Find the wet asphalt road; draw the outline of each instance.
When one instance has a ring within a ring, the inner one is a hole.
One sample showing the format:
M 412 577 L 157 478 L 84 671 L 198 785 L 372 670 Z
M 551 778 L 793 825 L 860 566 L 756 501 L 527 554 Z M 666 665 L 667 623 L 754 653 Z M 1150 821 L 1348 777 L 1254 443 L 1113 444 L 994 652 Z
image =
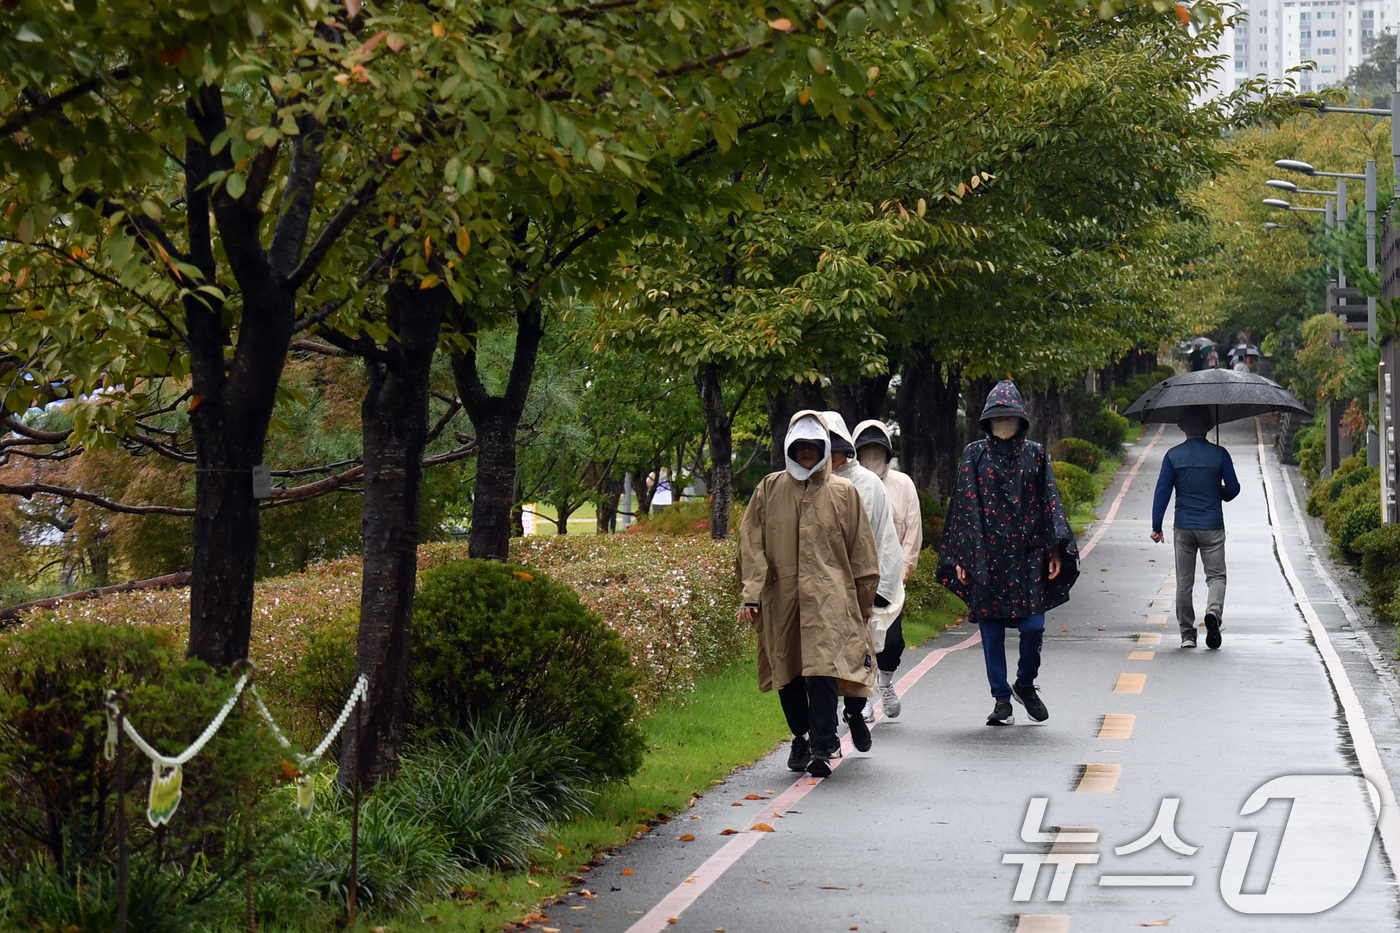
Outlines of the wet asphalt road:
M 1353 729 L 1369 730 L 1384 772 L 1400 786 L 1400 734 L 1395 681 L 1351 607 L 1339 603 L 1315 534 L 1295 511 L 1302 489 L 1269 451 L 1267 459 L 1284 551 L 1348 682 L 1338 691 L 1276 555 L 1253 420 L 1222 429 L 1244 491 L 1226 507 L 1228 582 L 1223 649 L 1178 649 L 1170 546 L 1150 542 L 1151 496 L 1163 453 L 1183 436 L 1170 426 L 1152 446 L 1116 514 L 1087 558 L 1070 603 L 1049 614 L 1040 685 L 1051 714 L 1046 724 L 1030 724 L 1019 705 L 1014 728 L 985 727 L 991 701 L 974 629 L 961 627 L 905 656 L 901 677 L 923 663 L 926 670 L 905 692 L 901 717 L 877 724 L 871 753 L 849 755 L 829 780 L 813 783 L 786 770 L 787 746 L 718 785 L 693 808 L 589 872 L 585 889 L 546 911 L 550 928 L 606 933 L 666 930 L 783 933 L 790 931 L 1124 931 L 1150 925 L 1190 931 L 1383 931 L 1400 927 L 1396 875 L 1379 837 L 1368 833 L 1374 812 L 1363 784 Z M 1159 840 L 1129 855 L 1114 850 L 1144 836 L 1173 798 L 1178 853 Z M 1240 812 L 1256 788 L 1291 775 L 1335 777 L 1305 778 L 1246 816 Z M 1107 513 L 1132 465 L 1159 434 L 1153 426 L 1135 446 L 1098 511 Z M 1252 856 L 1225 870 L 1235 832 L 1257 832 Z M 1098 833 L 1094 842 L 1068 842 L 1056 832 Z M 1044 818 L 1022 827 L 1036 799 L 1044 800 Z M 1350 725 L 1338 699 L 1354 689 Z M 720 834 L 768 822 L 775 831 Z M 1197 612 L 1204 612 L 1204 582 L 1197 573 Z

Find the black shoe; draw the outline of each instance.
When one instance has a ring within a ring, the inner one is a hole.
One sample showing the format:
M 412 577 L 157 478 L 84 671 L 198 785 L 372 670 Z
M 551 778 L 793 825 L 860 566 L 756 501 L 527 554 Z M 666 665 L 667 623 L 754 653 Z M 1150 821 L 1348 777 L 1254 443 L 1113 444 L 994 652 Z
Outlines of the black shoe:
M 832 772 L 827 755 L 819 752 L 811 756 L 806 766 L 806 772 L 810 775 L 817 778 L 825 778 L 830 776 Z
M 1220 648 L 1222 642 L 1221 633 L 1221 620 L 1215 613 L 1206 612 L 1204 619 L 1207 631 L 1206 644 L 1209 649 L 1216 649 Z
M 809 742 L 804 736 L 793 736 L 787 767 L 792 771 L 801 772 L 805 771 L 811 756 Z
M 844 713 L 844 717 L 849 726 L 850 734 L 854 748 L 860 752 L 868 752 L 872 746 L 872 736 L 868 725 L 863 718 L 862 711 L 858 710 L 853 713 L 849 710 Z
M 993 711 L 988 718 L 986 724 L 990 726 L 1009 726 L 1014 724 L 1014 712 L 1009 699 L 998 698 Z
M 1032 721 L 1043 722 L 1048 719 L 1048 710 L 1038 694 L 1038 688 L 1033 685 L 1023 685 L 1018 682 L 1013 685 L 1013 699 L 1019 702 L 1026 710 Z
M 1185 631 L 1181 633 L 1181 648 L 1197 648 L 1197 636 L 1195 630 Z

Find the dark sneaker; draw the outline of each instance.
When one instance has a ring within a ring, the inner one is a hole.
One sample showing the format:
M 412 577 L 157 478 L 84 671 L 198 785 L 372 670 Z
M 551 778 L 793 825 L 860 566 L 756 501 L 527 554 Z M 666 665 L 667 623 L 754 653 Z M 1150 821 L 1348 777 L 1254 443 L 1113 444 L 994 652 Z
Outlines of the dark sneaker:
M 1013 684 L 1013 698 L 1023 706 L 1032 720 L 1038 722 L 1043 722 L 1048 719 L 1048 710 L 1038 695 L 1038 688 L 1033 685 L 1023 685 L 1019 683 Z
M 1197 648 L 1197 633 L 1193 630 L 1181 633 L 1181 648 Z
M 1222 643 L 1221 632 L 1222 627 L 1220 618 L 1215 614 L 1209 612 L 1205 614 L 1204 620 L 1207 631 L 1206 644 L 1209 649 L 1219 649 Z
M 819 753 L 813 755 L 808 762 L 805 770 L 810 775 L 817 778 L 825 778 L 830 776 L 832 772 L 827 755 Z
M 868 752 L 872 746 L 872 736 L 868 725 L 865 721 L 861 712 L 852 713 L 846 710 L 844 717 L 849 726 L 850 734 L 854 748 L 860 752 Z
M 993 711 L 988 718 L 986 724 L 990 726 L 1009 726 L 1014 724 L 1014 715 L 1013 708 L 1009 699 L 1002 699 L 998 698 Z
M 803 736 L 793 736 L 787 767 L 792 771 L 801 772 L 805 771 L 811 756 L 809 741 Z

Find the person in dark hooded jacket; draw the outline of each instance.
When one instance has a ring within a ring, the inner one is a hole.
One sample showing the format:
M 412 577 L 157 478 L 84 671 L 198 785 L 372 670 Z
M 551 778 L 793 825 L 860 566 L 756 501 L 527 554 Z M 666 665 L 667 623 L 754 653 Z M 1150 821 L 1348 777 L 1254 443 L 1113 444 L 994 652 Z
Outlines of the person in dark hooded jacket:
M 1034 683 L 1040 668 L 1045 612 L 1069 600 L 1069 591 L 1079 574 L 1077 546 L 1058 493 L 1047 452 L 1042 445 L 1024 438 L 1030 426 L 1021 394 L 1013 382 L 1004 379 L 990 392 L 979 423 L 990 436 L 968 445 L 961 460 L 956 489 L 950 502 L 940 548 L 938 572 L 940 582 L 962 598 L 969 608 L 969 618 L 979 623 L 987 672 L 995 704 L 987 725 L 1013 725 L 1012 697 L 1022 704 L 1033 721 L 1044 721 L 1049 715 Z M 1016 684 L 1007 684 L 1005 630 L 1014 627 L 1021 633 Z

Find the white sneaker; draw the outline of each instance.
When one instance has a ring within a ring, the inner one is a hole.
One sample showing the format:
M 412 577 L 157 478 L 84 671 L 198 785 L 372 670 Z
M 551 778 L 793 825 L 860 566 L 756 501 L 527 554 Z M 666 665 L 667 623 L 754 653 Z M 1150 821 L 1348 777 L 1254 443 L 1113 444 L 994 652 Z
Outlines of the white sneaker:
M 875 719 L 875 697 L 868 698 L 863 710 L 862 717 L 867 723 L 873 723 Z
M 876 690 L 881 701 L 885 716 L 892 718 L 896 718 L 900 715 L 902 708 L 901 702 L 894 689 L 893 684 L 894 672 L 877 671 Z

